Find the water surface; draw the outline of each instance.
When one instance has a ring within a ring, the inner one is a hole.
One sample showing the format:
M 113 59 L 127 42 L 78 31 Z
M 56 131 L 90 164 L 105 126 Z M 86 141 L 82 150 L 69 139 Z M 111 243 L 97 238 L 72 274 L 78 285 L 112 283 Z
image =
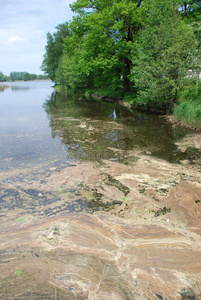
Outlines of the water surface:
M 23 168 L 33 166 L 43 161 L 49 161 L 60 158 L 64 158 L 66 154 L 63 147 L 58 139 L 52 139 L 51 134 L 51 129 L 45 112 L 42 106 L 46 98 L 53 92 L 52 83 L 51 81 L 34 81 L 32 82 L 21 82 L 7 83 L 10 87 L 0 94 L 0 170 L 3 171 L 9 170 L 16 167 Z
M 170 162 L 177 163 L 184 159 L 188 159 L 193 162 L 193 160 L 199 153 L 194 149 L 189 148 L 186 152 L 181 152 L 175 144 L 191 131 L 180 127 L 174 127 L 160 116 L 153 115 L 129 110 L 116 104 L 112 104 L 89 101 L 81 97 L 71 96 L 60 93 L 54 91 L 51 81 L 34 81 L 32 82 L 20 82 L 8 83 L 10 87 L 0 94 L 0 169 L 3 171 L 9 170 L 16 167 L 21 168 L 30 167 L 43 162 L 59 161 L 64 162 L 71 162 L 75 160 L 99 161 L 102 159 L 123 159 L 124 155 L 117 156 L 116 151 L 120 149 L 122 154 L 129 150 L 141 151 L 141 153 L 152 155 L 166 160 Z
M 146 154 L 166 160 L 172 163 L 180 163 L 180 160 L 187 159 L 192 162 L 200 152 L 195 149 L 190 148 L 183 152 L 178 148 L 176 144 L 192 131 L 178 126 L 174 126 L 162 116 L 135 111 L 130 110 L 118 104 L 105 103 L 90 101 L 80 97 L 65 95 L 61 93 L 53 92 L 49 98 L 47 98 L 43 106 L 47 113 L 52 131 L 52 138 L 59 138 L 63 145 L 67 146 L 67 156 L 76 159 L 91 161 L 99 161 L 102 159 L 119 159 L 124 160 L 124 154 L 130 151 L 136 151 L 142 154 Z M 122 154 L 118 158 L 116 154 L 117 152 Z

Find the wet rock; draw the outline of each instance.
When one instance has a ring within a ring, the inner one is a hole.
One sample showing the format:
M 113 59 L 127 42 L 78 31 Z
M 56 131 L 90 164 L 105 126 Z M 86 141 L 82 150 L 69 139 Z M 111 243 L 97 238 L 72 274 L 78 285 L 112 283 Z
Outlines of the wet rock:
M 201 293 L 201 270 L 200 266 L 201 248 L 200 236 L 201 230 L 200 216 L 201 210 L 201 176 L 199 164 L 189 165 L 174 165 L 152 157 L 131 152 L 127 152 L 128 158 L 133 156 L 138 157 L 132 163 L 127 165 L 118 161 L 106 160 L 99 164 L 87 163 L 78 163 L 60 170 L 52 169 L 51 173 L 39 172 L 38 175 L 16 172 L 15 176 L 2 183 L 2 203 L 0 233 L 0 255 L 1 273 L 0 290 L 1 298 L 6 300 L 10 298 L 19 299 L 109 299 L 184 299 L 189 296 L 199 300 Z M 24 222 L 18 223 L 19 217 L 23 217 Z M 14 206 L 15 201 L 19 201 L 19 207 Z M 30 188 L 30 182 L 32 185 L 34 177 L 34 187 Z

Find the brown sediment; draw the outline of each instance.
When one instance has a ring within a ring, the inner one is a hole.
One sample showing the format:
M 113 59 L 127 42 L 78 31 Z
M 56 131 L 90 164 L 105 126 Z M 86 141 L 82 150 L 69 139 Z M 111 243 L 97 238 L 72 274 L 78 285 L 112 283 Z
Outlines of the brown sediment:
M 101 163 L 77 163 L 60 171 L 50 169 L 47 174 L 40 172 L 34 182 L 34 190 L 30 191 L 30 181 L 33 187 L 33 175 L 27 170 L 26 178 L 19 170 L 10 174 L 4 174 L 2 186 L 5 190 L 19 192 L 8 194 L 4 199 L 1 215 L 0 238 L 0 261 L 1 267 L 0 290 L 0 299 L 111 299 L 200 299 L 201 295 L 201 185 L 200 158 L 193 164 L 173 164 L 128 150 L 125 155 L 131 162 L 130 166 L 111 160 L 105 160 Z M 19 200 L 19 207 L 12 206 L 11 196 Z M 185 148 L 189 143 L 185 141 L 178 146 Z M 73 202 L 74 212 L 69 211 Z M 189 141 L 193 139 L 189 135 Z

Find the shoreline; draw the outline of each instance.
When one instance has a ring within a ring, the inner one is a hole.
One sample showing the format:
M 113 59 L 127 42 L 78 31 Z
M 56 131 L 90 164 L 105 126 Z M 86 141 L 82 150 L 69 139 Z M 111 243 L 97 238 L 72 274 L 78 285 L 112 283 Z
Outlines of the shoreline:
M 87 99 L 89 97 L 95 101 L 100 101 L 110 103 L 116 103 L 125 107 L 132 110 L 136 110 L 145 112 L 150 113 L 154 113 L 163 117 L 174 125 L 182 126 L 183 127 L 193 130 L 198 133 L 201 132 L 201 126 L 188 124 L 183 121 L 179 121 L 175 119 L 174 114 L 169 115 L 165 114 L 164 113 L 162 110 L 155 108 L 138 107 L 134 106 L 131 104 L 127 102 L 122 99 L 120 99 L 109 97 L 103 96 L 99 96 L 94 93 L 90 95 L 85 92 L 85 94 L 83 91 L 82 96 L 83 94 L 86 98 Z M 54 85 L 54 89 L 59 92 L 69 92 L 63 87 L 59 88 L 57 84 L 55 87 Z
M 200 131 L 201 133 L 201 126 L 192 125 L 188 124 L 183 121 L 179 121 L 174 118 L 174 115 L 171 115 L 167 116 L 163 116 L 169 121 L 173 124 L 188 128 L 189 129 L 194 130 L 194 131 L 199 133 Z

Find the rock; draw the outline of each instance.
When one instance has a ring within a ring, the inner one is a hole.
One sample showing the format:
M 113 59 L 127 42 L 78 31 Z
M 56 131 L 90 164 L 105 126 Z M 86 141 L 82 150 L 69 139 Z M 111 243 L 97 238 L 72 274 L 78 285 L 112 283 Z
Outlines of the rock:
M 6 184 L 2 183 L 2 190 L 14 191 L 13 195 L 20 199 L 20 208 L 12 207 L 13 198 L 8 196 L 3 201 L 4 208 L 1 212 L 0 237 L 0 252 L 1 272 L 0 293 L 2 299 L 17 298 L 31 298 L 34 294 L 40 299 L 92 299 L 96 300 L 127 299 L 184 299 L 188 294 L 199 300 L 201 296 L 201 270 L 200 266 L 201 250 L 201 176 L 199 164 L 179 165 L 173 164 L 145 155 L 140 155 L 130 151 L 128 157 L 137 157 L 132 166 L 105 159 L 101 164 L 85 163 L 77 163 L 60 171 L 52 170 L 51 175 L 39 172 L 38 179 L 34 181 L 36 197 L 31 198 L 29 185 L 32 180 L 32 171 L 24 174 L 23 181 L 21 173 L 12 174 L 14 179 Z M 16 221 L 26 210 L 26 223 L 21 223 Z M 21 271 L 21 276 L 16 276 L 15 270 Z M 2 174 L 4 181 L 6 176 L 11 180 L 9 175 Z M 21 194 L 15 192 L 22 190 Z

